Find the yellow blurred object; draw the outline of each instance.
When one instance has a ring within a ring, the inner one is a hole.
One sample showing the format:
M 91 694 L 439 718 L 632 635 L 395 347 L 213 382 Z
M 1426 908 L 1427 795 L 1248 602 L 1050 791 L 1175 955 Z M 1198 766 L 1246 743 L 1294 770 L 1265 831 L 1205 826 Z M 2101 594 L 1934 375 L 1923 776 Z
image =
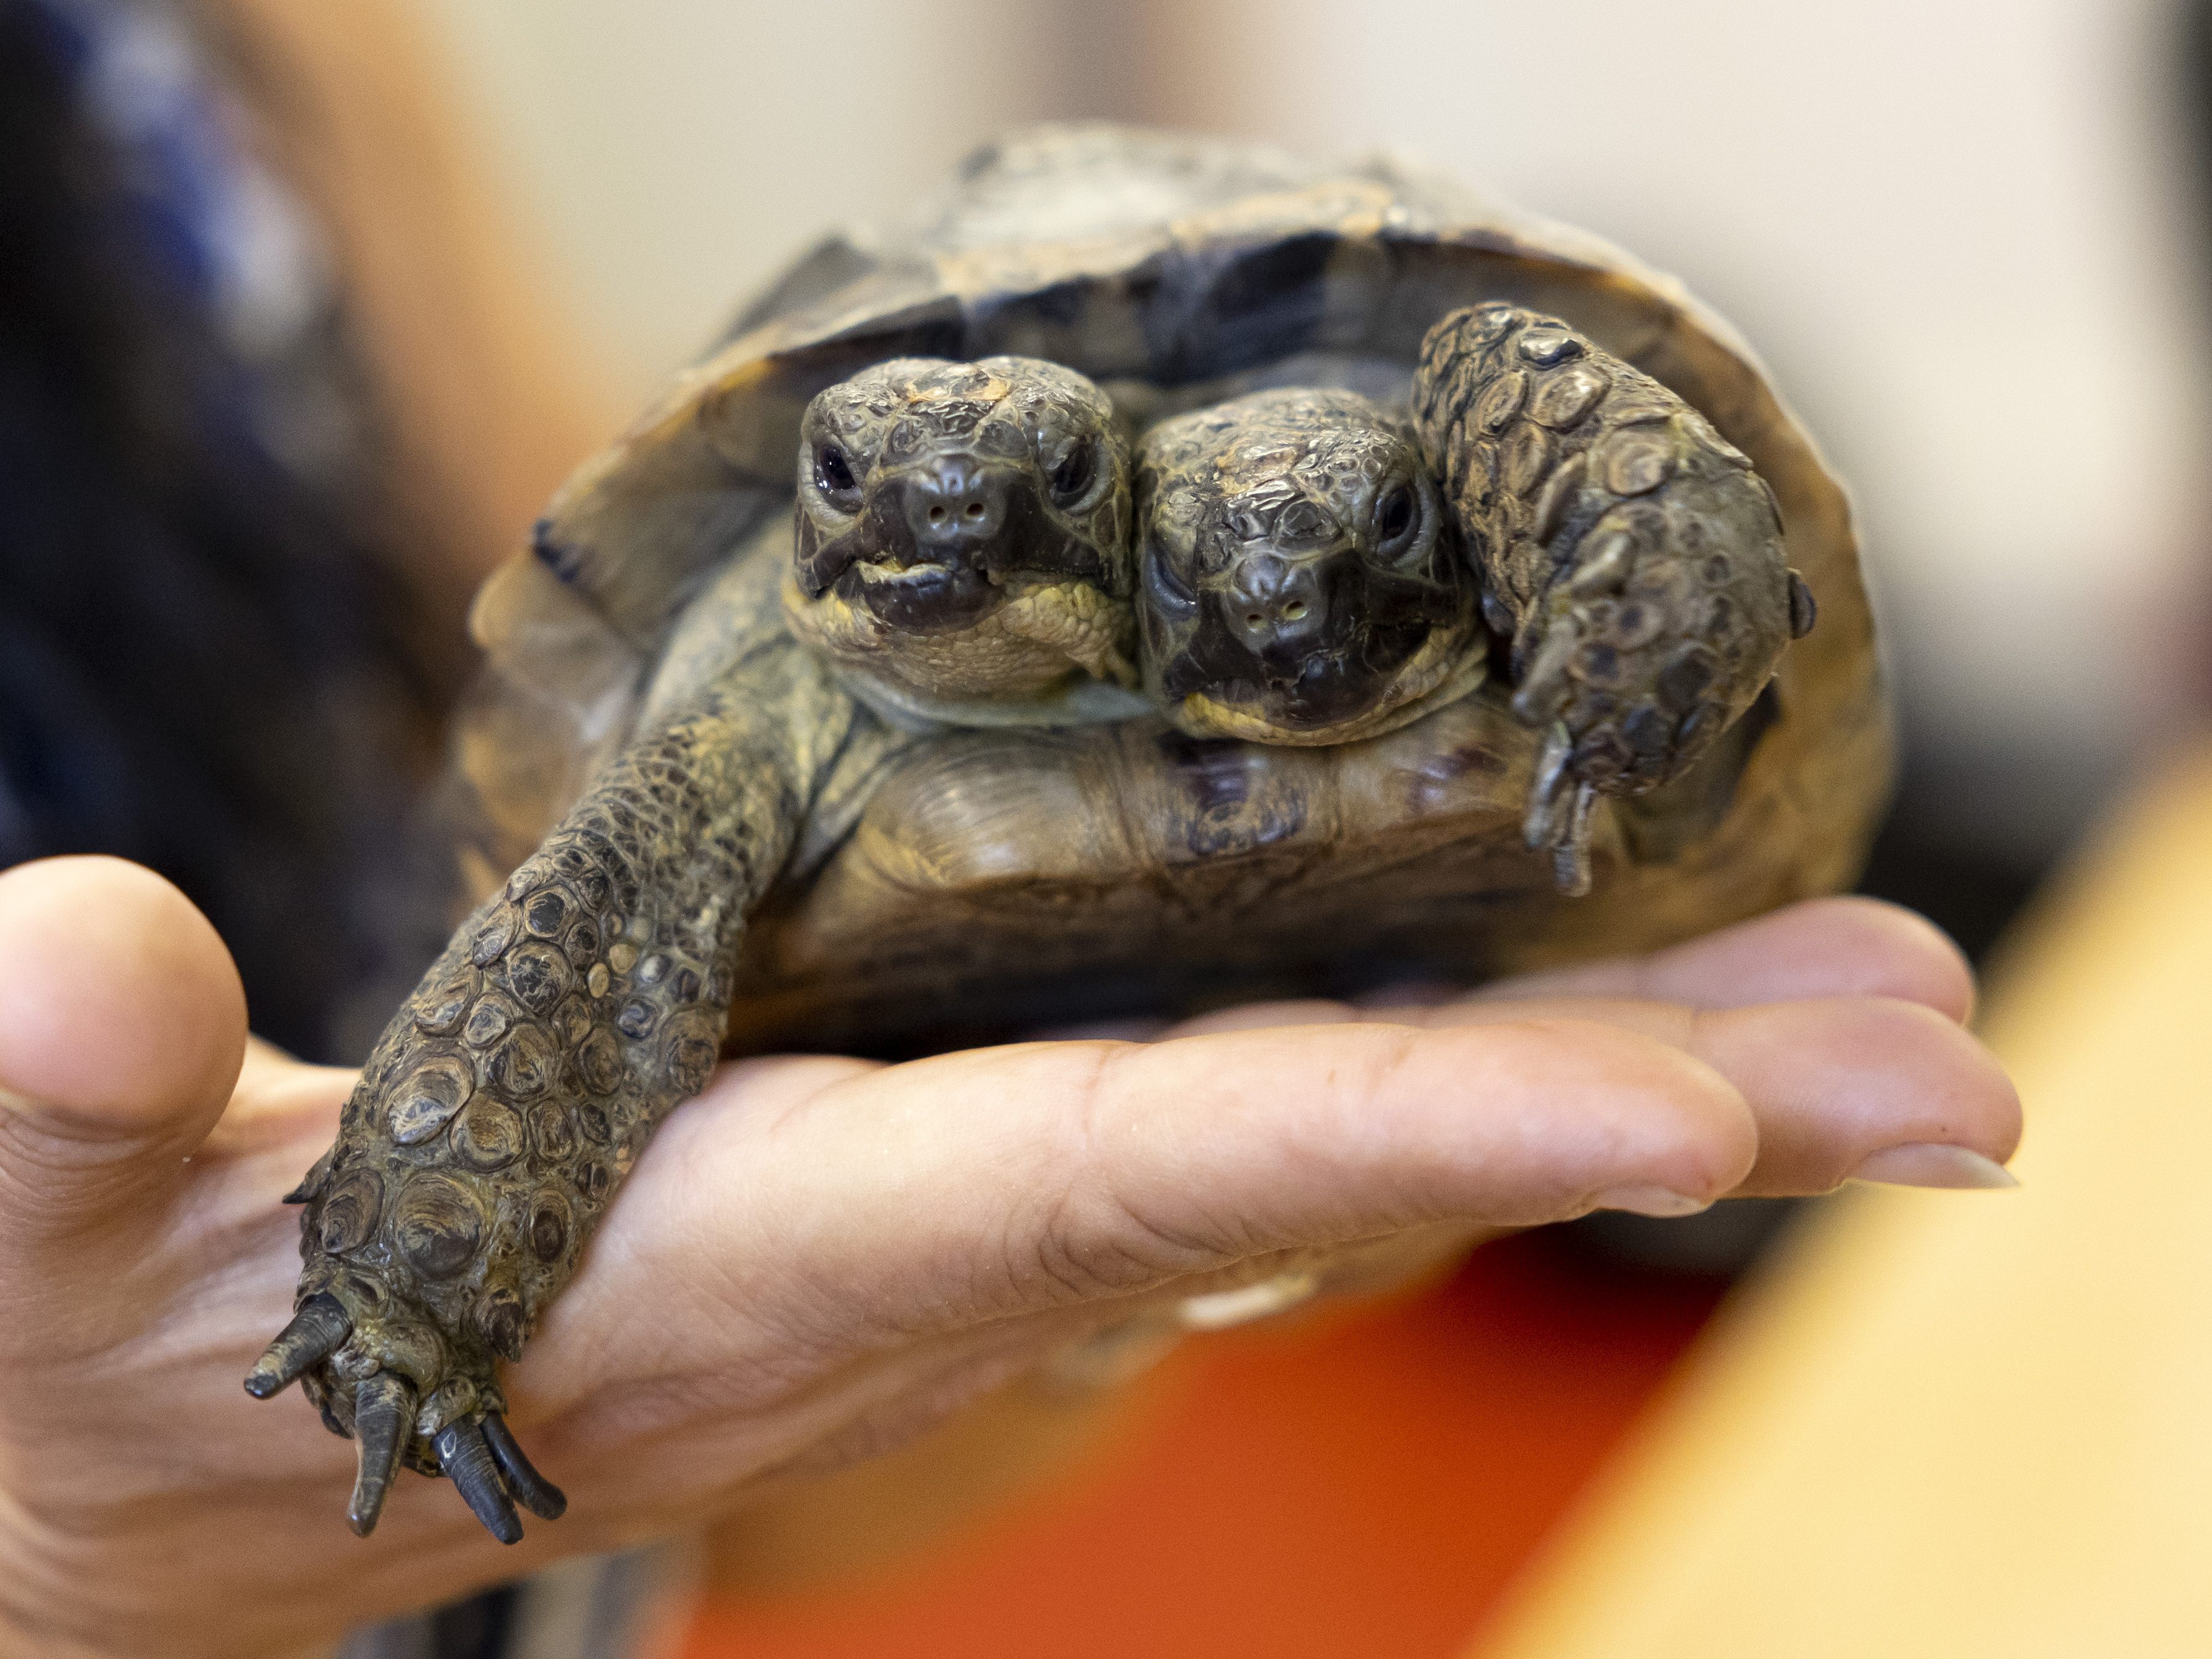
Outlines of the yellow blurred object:
M 1477 1650 L 1482 1659 L 1791 1659 L 2206 1655 L 2212 1646 L 2212 747 L 2173 767 L 2110 827 L 2008 954 L 1984 1030 L 2021 1089 L 2029 1122 L 2017 1192 L 1962 1194 L 1862 1187 L 1834 1202 L 1787 1258 L 1713 1329 L 1676 1395 Z

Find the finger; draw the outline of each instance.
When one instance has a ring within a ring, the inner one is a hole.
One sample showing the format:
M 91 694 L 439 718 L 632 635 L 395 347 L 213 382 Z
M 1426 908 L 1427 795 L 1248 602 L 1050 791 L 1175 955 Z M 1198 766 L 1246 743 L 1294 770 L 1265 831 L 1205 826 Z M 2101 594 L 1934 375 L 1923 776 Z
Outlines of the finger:
M 1686 1213 L 1737 1184 L 1753 1163 L 1755 1133 L 1743 1100 L 1706 1066 L 1637 1033 L 1577 1021 L 1533 1021 L 1431 1031 L 1373 1024 L 1225 1035 L 1149 1044 L 1042 1044 L 975 1052 L 844 1077 L 809 1097 L 755 1112 L 742 1072 L 669 1127 L 641 1163 L 630 1197 L 653 1192 L 659 1225 L 712 1260 L 734 1304 L 768 1318 L 821 1325 L 818 1286 L 839 1285 L 842 1318 L 869 1316 L 910 1331 L 1144 1290 L 1273 1251 L 1332 1245 L 1443 1221 L 1526 1225 L 1610 1205 L 1660 1213 Z M 815 1302 L 790 1305 L 793 1284 L 812 1287 Z
M 172 885 L 150 872 L 112 858 L 66 858 L 34 863 L 0 874 L 0 1181 L 8 1189 L 7 1226 L 17 1238 L 75 1231 L 115 1212 L 148 1210 L 149 1196 L 180 1178 L 183 1158 L 198 1146 L 221 1113 L 239 1074 L 246 1042 L 245 997 L 228 954 L 204 916 Z
M 1374 1009 L 1478 1000 L 1558 1000 L 1583 996 L 1723 1007 L 1840 996 L 1875 996 L 1922 1004 L 1962 1023 L 1972 1015 L 1973 977 L 1961 953 L 1941 931 L 1914 913 L 1880 901 L 1848 897 L 1808 901 L 1648 955 L 1619 957 L 1500 981 L 1470 993 L 1449 994 L 1429 986 L 1413 997 L 1404 987 L 1351 1003 L 1304 1000 L 1252 1004 L 1214 1012 L 1177 1025 L 1168 1034 L 1180 1036 L 1290 1024 L 1338 1023 L 1372 1018 Z
M 2017 1147 L 2022 1121 L 2017 1092 L 1992 1056 L 1964 1030 L 1928 1006 L 1890 999 L 1850 997 L 1701 1011 L 1675 1004 L 1588 999 L 1459 1003 L 1420 1016 L 1449 1025 L 1475 1025 L 1538 1015 L 1599 1019 L 1674 1046 L 1713 1068 L 1746 1099 L 1758 1125 L 1758 1158 L 1736 1192 L 1741 1195 L 1794 1195 L 1828 1191 L 1881 1155 L 1903 1148 L 1954 1149 L 2002 1166 Z M 1889 1157 L 1890 1170 L 1922 1168 L 1937 1175 L 1916 1184 L 1968 1184 L 1957 1173 L 1977 1166 L 1929 1151 Z
M 1879 996 L 1921 1004 L 1963 1024 L 1972 1014 L 1974 994 L 1972 973 L 1959 949 L 1933 924 L 1902 907 L 1858 896 L 1807 901 L 1647 955 L 1620 957 L 1504 981 L 1477 994 L 1487 997 L 1611 996 L 1721 1007 L 1838 996 Z
M 2000 1166 L 2010 1160 L 2021 1134 L 2021 1109 L 2016 1090 L 1992 1055 L 1951 1019 L 1923 1005 L 1884 999 L 1853 997 L 1700 1013 L 1688 1048 L 1736 1083 L 1752 1102 L 1760 1127 L 1760 1158 L 1741 1191 L 1759 1196 L 1826 1192 L 1860 1171 L 1877 1154 L 1907 1148 L 1960 1148 Z
M 1304 999 L 1245 1004 L 1217 1010 L 1176 1023 L 1160 1035 L 1164 1039 L 1179 1039 L 1285 1027 L 1303 1027 L 1390 1021 L 1392 1015 L 1372 1013 L 1351 1002 L 1318 999 Z

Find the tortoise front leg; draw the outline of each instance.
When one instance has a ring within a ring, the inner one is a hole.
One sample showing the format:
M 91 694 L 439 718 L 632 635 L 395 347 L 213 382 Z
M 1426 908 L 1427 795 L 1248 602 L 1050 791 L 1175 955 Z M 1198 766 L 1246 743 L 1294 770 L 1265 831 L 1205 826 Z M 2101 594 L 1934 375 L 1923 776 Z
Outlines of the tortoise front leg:
M 1531 848 L 1550 847 L 1563 890 L 1587 890 L 1589 818 L 1596 793 L 1642 794 L 1691 766 L 1766 685 L 1785 642 L 1812 627 L 1812 595 L 1784 561 L 1778 507 L 1748 459 L 1674 392 L 1557 320 L 1501 302 L 1453 313 L 1425 337 L 1413 397 L 1425 453 L 1459 520 L 1483 579 L 1486 620 L 1513 641 L 1516 714 L 1545 733 L 1525 829 Z
M 632 745 L 504 887 L 471 915 L 380 1040 L 343 1113 L 337 1140 L 291 1197 L 306 1205 L 297 1314 L 246 1379 L 258 1398 L 299 1377 L 331 1429 L 359 1439 L 360 1468 L 349 1519 L 361 1534 L 374 1528 L 398 1464 L 449 1475 L 485 1526 L 506 1542 L 521 1536 L 514 1501 L 552 1519 L 566 1501 L 530 1467 L 505 1426 L 496 1360 L 518 1358 L 547 1301 L 565 1285 L 612 1194 L 661 1119 L 704 1084 L 720 1053 L 744 921 L 783 862 L 814 790 L 850 722 L 850 705 L 795 648 L 769 673 L 757 659 Z

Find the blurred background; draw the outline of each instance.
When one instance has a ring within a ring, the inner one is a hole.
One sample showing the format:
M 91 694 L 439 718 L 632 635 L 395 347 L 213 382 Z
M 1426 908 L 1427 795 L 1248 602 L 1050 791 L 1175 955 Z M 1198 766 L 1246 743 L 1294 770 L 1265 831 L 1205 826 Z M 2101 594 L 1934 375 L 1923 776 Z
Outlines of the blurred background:
M 1676 273 L 1740 326 L 1852 489 L 1905 726 L 1905 773 L 1868 886 L 1926 909 L 1980 957 L 2062 866 L 2103 823 L 2200 732 L 2212 675 L 2206 139 L 2212 34 L 2185 0 L 953 0 L 805 8 L 721 0 L 0 0 L 0 860 L 91 848 L 137 856 L 180 879 L 238 948 L 260 1027 L 316 1057 L 355 1058 L 438 931 L 400 825 L 435 779 L 441 717 L 469 674 L 465 604 L 569 469 L 615 432 L 781 264 L 830 225 L 905 214 L 980 140 L 1035 118 L 1103 116 L 1241 132 L 1328 155 L 1403 147 Z M 481 1654 L 611 1596 L 688 1659 L 916 1653 L 1447 1655 L 1488 1631 L 1632 1457 L 1751 1337 L 1808 1262 L 1862 1248 L 1863 1204 L 1724 1304 L 1779 1212 L 1728 1207 L 1696 1230 L 1620 1222 L 1488 1247 L 1454 1278 L 1378 1305 L 1189 1345 L 1122 1390 L 1020 1394 L 908 1452 L 735 1518 L 712 1539 L 476 1601 L 362 1654 Z M 2013 1378 L 2069 1352 L 2156 1376 L 2126 1345 L 2051 1326 L 2068 1285 L 2095 1300 L 2086 1241 L 2124 1237 L 2134 1177 L 2117 1175 L 2105 1209 L 2074 1211 Z M 2203 1116 L 2204 1067 L 2136 1037 L 2112 1048 L 2093 1104 L 2116 1145 L 2131 1104 Z M 2203 963 L 2142 988 L 2102 968 L 2004 1030 L 2098 1029 L 2094 990 L 2147 1007 Z M 2203 937 L 2172 869 L 2131 877 L 2172 933 Z M 1812 1652 L 1799 1644 L 1650 1643 L 1611 1630 L 1589 1652 Z M 2195 870 L 2212 860 L 2212 793 L 2157 846 Z M 1946 1516 L 1933 1484 L 1884 1488 L 1872 1525 Z M 1932 1400 L 1937 1387 L 1863 1372 L 1869 1398 Z M 1986 1286 L 1947 1302 L 1937 1328 L 1963 1340 Z M 1899 1437 L 1875 1418 L 1817 1430 L 1822 1444 Z M 2091 960 L 2045 933 L 2015 961 Z M 1946 1416 L 1957 1445 L 1986 1399 L 1970 1389 Z M 2148 1054 L 2170 1065 L 2157 1088 L 2116 1080 Z M 2119 1370 L 2088 1389 L 2108 1427 Z M 2186 1250 L 2130 1258 L 2131 1285 Z M 2050 1652 L 2170 1650 L 2091 1642 Z

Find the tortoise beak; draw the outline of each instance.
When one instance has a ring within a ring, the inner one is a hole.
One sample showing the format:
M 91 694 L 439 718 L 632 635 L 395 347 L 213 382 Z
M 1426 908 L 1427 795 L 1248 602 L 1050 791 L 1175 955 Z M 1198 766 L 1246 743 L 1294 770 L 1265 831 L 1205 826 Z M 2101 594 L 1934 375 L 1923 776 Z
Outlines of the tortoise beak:
M 1006 592 L 982 572 L 970 566 L 924 565 L 896 572 L 881 572 L 878 567 L 855 564 L 836 580 L 834 590 L 848 604 L 866 608 L 884 626 L 904 634 L 935 634 L 956 631 L 972 625 L 1002 603 Z
M 968 627 L 1004 602 L 1008 580 L 1018 576 L 1105 582 L 1108 574 L 1100 552 L 1058 527 L 1044 509 L 1032 467 L 964 454 L 934 456 L 878 482 L 848 532 L 826 540 L 802 514 L 797 552 L 799 585 L 812 598 L 834 589 L 847 603 L 865 607 L 887 627 L 904 633 L 944 633 Z
M 1437 628 L 1454 625 L 1462 607 L 1459 593 L 1428 580 L 1395 577 L 1373 568 L 1351 547 L 1316 558 L 1290 560 L 1272 550 L 1258 550 L 1232 565 L 1226 585 L 1201 597 L 1189 632 L 1164 662 L 1160 688 L 1171 701 L 1198 694 L 1251 709 L 1286 731 L 1318 732 L 1358 719 L 1389 696 L 1399 673 Z

